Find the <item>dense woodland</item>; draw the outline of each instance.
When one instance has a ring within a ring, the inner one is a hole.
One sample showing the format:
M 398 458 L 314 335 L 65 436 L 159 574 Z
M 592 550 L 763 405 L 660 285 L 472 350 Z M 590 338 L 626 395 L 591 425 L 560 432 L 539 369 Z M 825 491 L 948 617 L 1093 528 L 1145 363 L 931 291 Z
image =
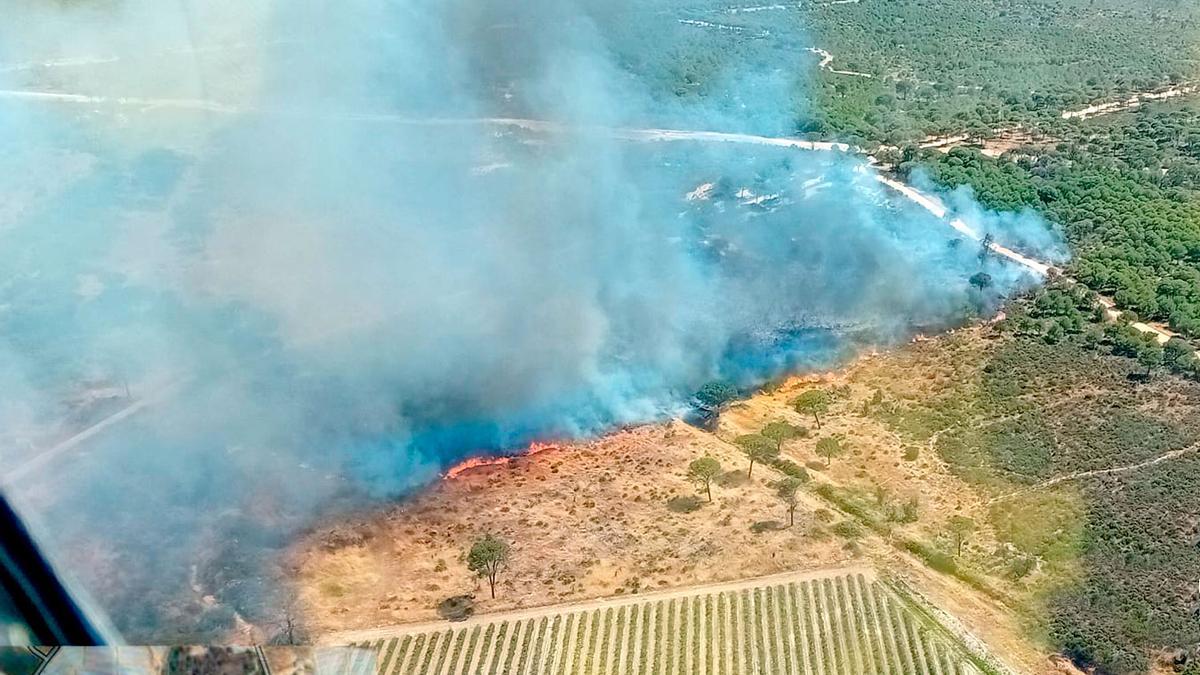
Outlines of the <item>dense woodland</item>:
M 941 184 L 973 186 L 983 204 L 1000 209 L 1033 208 L 1063 228 L 1075 252 L 1071 274 L 1147 319 L 1161 321 L 1190 337 L 1200 334 L 1200 113 L 1189 107 L 1152 106 L 1137 114 L 1086 121 L 1061 119 L 1062 110 L 1200 80 L 1200 6 L 1172 0 L 1067 0 L 1062 2 L 923 0 L 862 0 L 767 7 L 730 1 L 681 7 L 661 2 L 596 9 L 596 21 L 623 68 L 646 82 L 665 105 L 656 112 L 684 125 L 690 122 L 762 133 L 788 133 L 910 148 L 927 135 L 966 132 L 982 137 L 1019 124 L 1055 141 L 996 160 L 964 148 L 948 153 L 904 151 L 903 172 L 924 166 Z M 833 67 L 872 75 L 860 77 L 816 70 L 813 44 L 834 53 Z
M 1156 89 L 1194 76 L 1200 47 L 1195 38 L 1200 32 L 1198 7 L 1180 1 L 1066 0 L 1059 2 L 1004 0 L 961 2 L 957 0 L 865 1 L 857 3 L 821 6 L 811 19 L 812 37 L 837 56 L 845 68 L 873 73 L 876 78 L 823 78 L 820 93 L 823 112 L 814 123 L 821 130 L 895 143 L 935 134 L 1021 122 L 1029 123 L 1058 118 L 1059 112 L 1130 92 Z
M 1153 90 L 1196 79 L 1200 70 L 1200 6 L 1180 0 L 875 0 L 787 3 L 717 0 L 683 4 L 660 0 L 637 3 L 590 1 L 590 14 L 620 65 L 638 78 L 663 101 L 737 111 L 727 122 L 769 132 L 785 110 L 791 131 L 865 143 L 904 143 L 937 134 L 986 129 L 1016 123 L 1032 124 L 1057 121 L 1061 111 L 1139 91 Z M 821 58 L 807 48 L 822 48 L 834 56 L 831 68 L 865 73 L 868 77 L 840 75 L 814 68 Z
M 1120 308 L 1132 311 L 1144 318 L 1161 321 L 1187 336 L 1200 336 L 1200 193 L 1196 192 L 1200 163 L 1200 113 L 1149 108 L 1129 117 L 1128 124 L 1109 124 L 1098 132 L 1093 125 L 1081 125 L 1071 130 L 1071 135 L 1051 146 L 1029 151 L 1018 150 L 1001 159 L 988 158 L 971 148 L 956 148 L 948 153 L 928 152 L 901 166 L 907 172 L 923 166 L 938 182 L 948 185 L 970 184 L 983 204 L 995 209 L 1033 208 L 1064 229 L 1075 257 L 1068 270 L 1091 288 L 1112 296 Z

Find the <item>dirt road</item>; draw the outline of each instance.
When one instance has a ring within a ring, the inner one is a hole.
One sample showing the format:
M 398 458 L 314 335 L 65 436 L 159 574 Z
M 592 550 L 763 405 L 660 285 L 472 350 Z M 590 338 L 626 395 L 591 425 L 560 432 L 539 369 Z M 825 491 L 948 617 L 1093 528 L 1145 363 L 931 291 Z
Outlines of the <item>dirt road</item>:
M 1170 451 L 1151 459 L 1128 465 L 1116 467 L 1077 472 L 1055 477 L 1027 487 L 991 498 L 988 503 L 992 504 L 1031 492 L 1045 489 L 1066 482 L 1096 476 L 1132 472 L 1178 458 L 1195 452 L 1200 449 L 1200 445 L 1193 445 Z
M 860 574 L 872 582 L 877 576 L 874 568 L 866 566 L 841 566 L 790 572 L 720 583 L 678 587 L 667 590 L 600 598 L 591 600 L 550 605 L 513 611 L 480 614 L 461 622 L 438 621 L 411 623 L 332 633 L 319 637 L 319 644 L 338 645 L 379 640 L 404 635 L 497 622 L 501 620 L 513 621 L 557 615 L 572 611 L 601 609 L 698 595 L 741 590 L 765 586 L 840 577 L 850 574 Z
M 1087 119 L 1099 116 L 1125 111 L 1138 107 L 1144 102 L 1163 100 L 1177 97 L 1196 92 L 1199 88 L 1195 85 L 1183 85 L 1160 91 L 1144 92 L 1136 93 L 1124 99 L 1094 104 L 1083 108 L 1061 112 L 1061 119 Z
M 831 73 L 836 74 L 866 78 L 874 78 L 872 74 L 854 71 L 834 69 L 831 65 L 834 58 L 831 53 L 823 49 L 815 47 L 808 47 L 807 51 L 821 56 L 821 60 L 818 64 L 818 67 Z
M 148 396 L 134 400 L 131 404 L 96 423 L 49 447 L 34 453 L 12 469 L 0 475 L 0 485 L 11 485 L 25 478 L 35 471 L 45 467 L 57 457 L 99 434 L 108 428 L 128 418 L 149 407 L 168 399 L 179 390 L 182 382 L 177 380 L 153 388 Z

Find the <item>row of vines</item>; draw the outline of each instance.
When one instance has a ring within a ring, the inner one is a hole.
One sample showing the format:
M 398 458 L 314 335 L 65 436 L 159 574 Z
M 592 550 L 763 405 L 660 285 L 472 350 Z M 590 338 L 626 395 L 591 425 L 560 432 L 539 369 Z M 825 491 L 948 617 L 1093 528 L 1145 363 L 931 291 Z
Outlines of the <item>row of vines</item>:
M 953 675 L 978 673 L 959 647 L 939 628 L 920 622 L 888 588 L 859 574 L 732 591 L 629 603 L 548 616 L 505 619 L 362 644 L 364 660 L 375 656 L 380 674 L 395 675 L 519 674 L 524 675 L 689 675 L 693 673 L 736 674 L 856 675 L 862 673 Z

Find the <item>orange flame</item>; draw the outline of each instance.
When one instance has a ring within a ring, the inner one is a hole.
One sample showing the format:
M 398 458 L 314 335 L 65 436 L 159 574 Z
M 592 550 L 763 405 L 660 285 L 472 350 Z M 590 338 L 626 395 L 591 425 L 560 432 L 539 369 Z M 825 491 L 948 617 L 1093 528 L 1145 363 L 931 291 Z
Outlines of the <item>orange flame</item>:
M 519 458 L 525 457 L 560 448 L 555 444 L 535 442 L 522 451 L 513 455 L 496 457 L 471 457 L 449 468 L 442 476 L 444 480 L 452 480 L 473 469 L 482 467 L 506 465 Z

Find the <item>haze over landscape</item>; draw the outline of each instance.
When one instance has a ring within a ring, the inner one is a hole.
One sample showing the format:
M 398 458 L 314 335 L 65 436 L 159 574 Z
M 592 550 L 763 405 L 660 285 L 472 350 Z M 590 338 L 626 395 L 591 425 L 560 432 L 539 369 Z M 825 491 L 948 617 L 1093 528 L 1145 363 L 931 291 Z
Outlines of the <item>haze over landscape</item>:
M 700 384 L 721 378 L 746 387 L 795 368 L 833 363 L 861 344 L 889 344 L 923 327 L 951 325 L 971 301 L 966 277 L 982 269 L 977 244 L 949 245 L 954 233 L 917 208 L 893 203 L 857 158 L 749 147 L 629 143 L 603 131 L 649 124 L 729 131 L 779 132 L 786 114 L 778 95 L 794 84 L 785 72 L 729 72 L 731 87 L 710 106 L 667 107 L 619 69 L 583 8 L 559 4 L 362 3 L 325 11 L 230 5 L 189 20 L 202 33 L 189 43 L 141 44 L 151 21 L 185 20 L 172 6 L 41 11 L 33 26 L 78 51 L 60 32 L 88 13 L 115 31 L 84 51 L 112 63 L 81 75 L 68 67 L 7 72 L 5 87 L 144 100 L 144 104 L 41 105 L 5 102 L 8 176 L 21 183 L 6 225 L 8 378 L 17 392 L 6 428 L 28 430 L 8 451 L 19 464 L 22 444 L 36 455 L 45 424 L 63 413 L 62 400 L 104 388 L 172 388 L 154 410 L 108 432 L 68 472 L 54 472 L 55 495 L 46 516 L 65 544 L 95 536 L 152 551 L 166 538 L 183 537 L 173 552 L 212 524 L 212 511 L 241 510 L 254 500 L 279 500 L 284 510 L 315 507 L 342 489 L 392 496 L 422 484 L 462 457 L 679 414 Z M 419 119 L 516 116 L 562 123 L 562 133 L 528 134 L 484 124 L 429 125 L 357 118 L 372 113 Z M 1019 266 L 988 260 L 997 298 L 1037 282 Z M 1041 219 L 1031 216 L 977 223 L 1003 236 L 1025 228 L 1061 256 Z M 69 56 L 32 47 L 10 46 L 5 63 L 49 62 Z M 229 106 L 233 112 L 155 108 L 154 99 L 200 99 Z M 299 472 L 299 477 L 263 487 L 262 475 Z M 163 81 L 162 58 L 178 65 L 179 81 Z M 185 565 L 158 567 L 181 583 Z M 743 105 L 761 113 L 747 118 L 729 113 Z M 705 194 L 688 202 L 688 192 L 707 182 Z M 142 522 L 149 511 L 170 516 Z
M 1023 489 L 1040 490 L 1191 447 L 1192 347 L 1179 347 L 1167 364 L 1157 344 L 1192 336 L 1195 246 L 1163 233 L 1125 238 L 1170 252 L 1129 254 L 1120 236 L 1088 230 L 1097 222 L 1134 222 L 1101 208 L 1067 211 L 1120 164 L 1086 162 L 1099 131 L 1070 132 L 1088 119 L 1006 102 L 1005 91 L 972 108 L 955 97 L 993 97 L 992 86 L 924 81 L 909 70 L 838 49 L 859 27 L 878 10 L 819 3 L 810 8 L 619 2 L 359 0 L 322 7 L 270 1 L 194 3 L 19 1 L 0 31 L 0 457 L 5 489 L 32 523 L 61 569 L 91 595 L 129 641 L 167 643 L 264 639 L 283 612 L 301 611 L 320 630 L 368 628 L 366 620 L 342 619 L 306 584 L 344 545 L 311 544 L 314 534 L 379 513 L 422 530 L 418 506 L 457 489 L 430 485 L 466 458 L 519 453 L 535 442 L 594 449 L 632 437 L 682 464 L 689 453 L 723 458 L 773 420 L 796 429 L 774 449 L 812 484 L 810 513 L 835 512 L 881 540 L 832 552 L 784 547 L 746 566 L 756 574 L 803 569 L 881 553 L 890 542 L 928 563 L 925 545 L 972 571 L 955 577 L 1031 626 L 1028 650 L 1062 653 L 1082 666 L 1118 663 L 1093 645 L 1111 639 L 1133 654 L 1123 629 L 1076 630 L 1072 618 L 1085 559 L 1012 534 L 998 504 Z M 1132 387 L 1112 399 L 1130 426 L 1087 437 L 1079 467 L 1071 437 L 1048 429 L 1071 419 L 1104 420 L 1096 410 L 1068 416 L 1026 407 L 1054 386 L 991 382 L 1009 372 L 1040 372 L 1033 360 L 1106 378 L 1088 391 Z M 877 349 L 914 359 L 911 340 L 956 330 L 942 359 L 892 371 L 932 385 L 892 386 L 877 373 L 828 374 Z M 1129 169 L 1164 191 L 1162 214 L 1193 208 L 1187 173 L 1195 156 L 1187 131 L 1174 132 L 1175 164 Z M 704 430 L 657 433 L 695 415 L 698 391 L 717 382 L 744 399 Z M 919 493 L 927 480 L 930 520 L 899 520 L 856 505 L 874 491 L 880 513 L 893 513 L 886 494 Z M 843 418 L 828 432 L 789 397 L 817 386 Z M 1036 151 L 986 146 L 1040 121 L 1059 138 Z M 1167 638 L 1149 640 L 1162 652 L 1188 648 L 1181 589 Z M 816 462 L 822 434 L 850 448 L 856 470 Z M 942 521 L 958 515 L 980 534 L 951 556 Z M 841 594 L 888 593 L 872 573 L 836 579 Z M 527 596 L 528 605 L 607 595 L 612 588 L 570 586 L 556 598 Z M 1059 532 L 1079 530 L 1091 503 L 1072 493 Z M 1012 438 L 984 437 L 1015 415 L 1037 418 Z M 422 620 L 439 598 L 416 599 L 395 616 Z M 403 564 L 419 558 L 400 531 L 387 531 Z M 865 481 L 899 468 L 901 452 L 914 471 L 869 487 Z M 1047 185 L 1069 167 L 1090 172 L 1077 183 Z M 1033 571 L 1009 578 L 1013 556 L 1029 556 Z M 831 536 L 815 514 L 811 542 Z M 1078 366 L 1102 341 L 1110 353 Z M 525 522 L 496 530 L 518 539 Z M 382 542 L 384 524 L 362 525 Z M 447 498 L 440 518 L 460 515 Z

